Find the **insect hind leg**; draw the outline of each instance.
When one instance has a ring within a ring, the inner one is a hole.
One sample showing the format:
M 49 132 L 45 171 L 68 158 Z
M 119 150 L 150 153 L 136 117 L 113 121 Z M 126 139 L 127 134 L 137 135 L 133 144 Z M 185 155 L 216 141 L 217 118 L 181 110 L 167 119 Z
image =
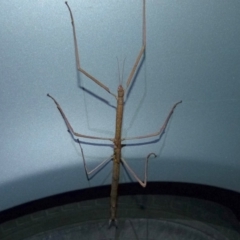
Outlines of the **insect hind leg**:
M 141 181 L 140 179 L 128 164 L 122 157 L 121 160 L 123 164 L 132 175 L 139 183 L 141 186 L 145 188 L 147 184 L 147 176 L 148 166 L 148 162 L 150 157 L 153 156 L 156 158 L 158 156 L 154 153 L 150 153 L 146 158 L 145 164 L 145 168 L 144 181 Z
M 85 171 L 86 175 L 88 179 L 89 180 L 90 180 L 89 176 L 94 173 L 94 174 L 98 171 L 105 165 L 114 158 L 112 157 L 114 156 L 111 156 L 108 158 L 104 160 L 98 165 L 93 169 L 89 171 L 87 168 L 85 157 L 83 151 L 83 149 L 79 140 L 78 138 L 78 143 L 80 148 L 83 160 Z

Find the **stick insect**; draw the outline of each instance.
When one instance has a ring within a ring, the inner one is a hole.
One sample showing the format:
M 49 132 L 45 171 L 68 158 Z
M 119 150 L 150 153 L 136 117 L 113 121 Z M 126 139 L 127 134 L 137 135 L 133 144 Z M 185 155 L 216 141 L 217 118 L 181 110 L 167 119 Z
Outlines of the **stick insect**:
M 122 124 L 124 105 L 124 97 L 125 93 L 129 88 L 132 82 L 137 69 L 138 69 L 139 64 L 145 53 L 146 45 L 146 5 L 145 0 L 143 0 L 143 25 L 142 46 L 138 54 L 132 69 L 127 80 L 125 90 L 121 84 L 118 87 L 118 91 L 117 96 L 109 90 L 109 88 L 82 68 L 81 68 L 75 27 L 74 18 L 71 10 L 67 2 L 65 3 L 69 11 L 72 25 L 74 42 L 76 63 L 78 71 L 79 71 L 106 91 L 110 94 L 115 97 L 117 101 L 116 112 L 115 138 L 111 138 L 99 137 L 81 134 L 74 131 L 62 109 L 58 102 L 51 95 L 47 94 L 54 102 L 64 120 L 69 132 L 74 136 L 81 138 L 95 139 L 102 140 L 107 140 L 113 142 L 113 155 L 106 159 L 91 171 L 88 171 L 86 164 L 86 162 L 81 144 L 79 140 L 78 141 L 80 148 L 85 170 L 87 177 L 91 174 L 97 171 L 109 161 L 113 160 L 112 181 L 111 185 L 110 202 L 110 215 L 109 226 L 114 225 L 117 227 L 117 222 L 116 218 L 117 212 L 117 204 L 118 190 L 120 170 L 120 164 L 123 164 L 126 168 L 131 174 L 139 183 L 142 187 L 146 187 L 147 183 L 147 175 L 148 161 L 151 156 L 156 157 L 156 153 L 151 153 L 146 157 L 144 175 L 144 181 L 141 181 L 139 177 L 135 174 L 126 161 L 122 158 L 121 154 L 121 150 L 123 146 L 122 142 L 126 140 L 132 140 L 148 138 L 155 137 L 160 137 L 164 132 L 168 124 L 170 118 L 173 112 L 177 105 L 183 101 L 176 102 L 171 109 L 167 117 L 159 131 L 146 135 L 126 138 L 122 138 L 121 134 L 122 132 Z

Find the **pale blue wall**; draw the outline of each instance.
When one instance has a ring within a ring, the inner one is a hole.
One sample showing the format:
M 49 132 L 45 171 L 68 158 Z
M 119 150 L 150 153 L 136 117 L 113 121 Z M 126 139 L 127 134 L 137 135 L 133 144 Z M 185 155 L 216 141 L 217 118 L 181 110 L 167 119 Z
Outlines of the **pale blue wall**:
M 240 1 L 198 0 L 147 0 L 147 45 L 146 56 L 126 103 L 123 132 L 123 136 L 133 136 L 147 134 L 158 130 L 174 102 L 183 100 L 176 110 L 163 138 L 158 143 L 123 148 L 123 156 L 141 177 L 143 172 L 143 160 L 149 152 L 155 152 L 159 157 L 149 162 L 149 180 L 154 181 L 175 181 L 207 184 L 240 191 L 240 133 L 239 129 L 240 117 Z M 58 193 L 82 188 L 110 183 L 111 175 L 111 164 L 108 165 L 88 183 L 85 175 L 79 148 L 71 138 L 62 119 L 53 102 L 45 94 L 50 93 L 58 100 L 76 131 L 85 134 L 113 137 L 114 133 L 115 110 L 110 105 L 115 106 L 115 99 L 85 77 L 76 73 L 71 23 L 68 11 L 63 1 L 40 0 L 36 1 L 25 1 L 12 0 L 0 2 L 0 142 L 0 210 L 25 202 Z M 72 0 L 68 1 L 75 17 L 82 67 L 108 86 L 113 92 L 117 91 L 119 77 L 116 57 L 118 57 L 121 69 L 125 57 L 124 78 L 125 82 L 142 43 L 142 2 L 138 0 L 124 0 L 120 1 L 104 0 L 79 1 Z M 111 147 L 95 146 L 89 144 L 82 144 L 90 168 L 113 153 Z M 129 182 L 127 175 L 123 172 L 121 182 Z M 79 88 L 79 84 L 92 92 L 94 96 Z M 98 99 L 109 101 L 109 106 Z M 94 143 L 102 143 L 102 141 L 90 141 Z

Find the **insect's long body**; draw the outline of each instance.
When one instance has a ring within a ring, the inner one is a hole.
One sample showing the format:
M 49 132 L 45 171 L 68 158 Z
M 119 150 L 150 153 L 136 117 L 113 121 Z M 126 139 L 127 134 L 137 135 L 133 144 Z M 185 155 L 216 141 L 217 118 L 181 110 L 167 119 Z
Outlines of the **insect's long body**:
M 113 160 L 113 167 L 111 188 L 110 201 L 110 218 L 109 225 L 111 226 L 113 222 L 117 227 L 116 219 L 118 190 L 120 170 L 120 166 L 122 163 L 129 172 L 139 183 L 142 187 L 146 187 L 147 183 L 147 171 L 148 161 L 151 156 L 157 157 L 154 153 L 148 154 L 146 158 L 145 167 L 144 181 L 141 180 L 134 172 L 125 160 L 121 157 L 122 141 L 127 140 L 145 139 L 146 138 L 156 137 L 160 138 L 164 132 L 168 124 L 170 118 L 174 110 L 178 104 L 182 102 L 182 100 L 174 104 L 169 113 L 162 126 L 159 131 L 146 135 L 134 137 L 126 138 L 122 138 L 121 134 L 122 130 L 123 115 L 124 105 L 124 92 L 128 89 L 132 82 L 134 76 L 143 57 L 145 53 L 146 45 L 146 27 L 145 0 L 143 0 L 143 44 L 136 59 L 127 81 L 125 90 L 120 84 L 118 90 L 117 96 L 111 92 L 107 86 L 106 86 L 96 78 L 80 67 L 80 63 L 74 20 L 73 15 L 69 6 L 67 2 L 65 2 L 69 10 L 72 23 L 74 40 L 76 62 L 78 71 L 79 71 L 102 88 L 112 95 L 117 99 L 116 114 L 115 137 L 113 138 L 100 137 L 81 134 L 74 131 L 62 109 L 58 103 L 51 95 L 47 94 L 55 103 L 65 122 L 69 132 L 71 133 L 72 137 L 74 136 L 82 138 L 107 140 L 113 142 L 114 151 L 112 156 L 106 159 L 91 171 L 88 171 L 80 140 L 76 140 L 79 144 L 82 155 L 85 170 L 87 177 L 94 172 L 98 171 L 101 168 L 109 161 Z
M 120 171 L 121 155 L 121 151 L 122 145 L 121 141 L 122 123 L 123 114 L 124 106 L 124 90 L 121 84 L 118 88 L 117 106 L 116 113 L 116 125 L 114 143 L 113 165 L 112 181 L 111 188 L 110 200 L 111 210 L 111 217 L 110 222 L 114 221 L 115 223 L 116 219 L 117 197 L 118 193 L 118 188 Z

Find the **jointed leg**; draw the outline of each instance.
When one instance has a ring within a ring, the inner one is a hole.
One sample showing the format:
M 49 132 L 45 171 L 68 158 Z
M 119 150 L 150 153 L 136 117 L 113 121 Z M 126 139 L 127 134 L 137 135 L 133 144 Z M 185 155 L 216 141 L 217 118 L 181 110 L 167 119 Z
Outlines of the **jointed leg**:
M 136 71 L 138 65 L 145 51 L 146 45 L 146 9 L 145 11 L 146 7 L 145 0 L 143 0 L 143 44 L 139 53 L 132 69 L 128 78 L 126 85 L 126 89 L 128 88 L 131 82 Z
M 134 172 L 123 158 L 121 160 L 124 165 L 132 175 L 139 183 L 142 187 L 146 187 L 147 183 L 147 175 L 148 165 L 148 161 L 151 155 L 154 155 L 152 156 L 156 157 L 156 154 L 155 153 L 151 153 L 147 156 L 145 164 L 145 168 L 144 181 L 141 181 L 139 178 Z
M 82 147 L 81 146 L 80 141 L 78 141 L 80 147 L 83 160 L 84 164 L 85 171 L 88 179 L 89 179 L 88 176 L 97 171 L 103 166 L 111 160 L 112 160 L 112 156 L 102 161 L 100 164 L 90 171 L 87 169 L 86 163 Z
M 171 117 L 171 114 L 172 116 L 174 110 L 178 104 L 182 103 L 182 101 L 180 101 L 175 104 L 173 106 L 166 119 L 164 123 L 160 129 L 160 130 L 154 133 L 142 136 L 132 137 L 127 138 L 123 138 L 122 141 L 127 140 L 139 139 L 148 138 L 161 135 L 163 132 L 164 134 L 164 132 Z
M 58 103 L 51 95 L 47 94 L 47 96 L 51 98 L 55 103 L 65 122 L 69 131 L 75 136 L 80 137 L 86 138 L 97 139 L 108 140 L 113 141 L 113 139 L 107 138 L 96 137 L 87 135 L 80 134 L 75 132 L 69 122 L 66 116 Z M 88 176 L 93 173 L 95 172 L 112 159 L 112 156 L 106 159 L 102 162 L 96 167 L 92 170 L 90 171 L 89 172 L 87 168 L 85 159 L 82 147 L 81 146 L 79 139 L 78 142 L 80 147 L 83 160 L 84 164 L 85 171 L 88 179 L 89 179 Z
M 67 2 L 67 0 L 65 3 L 67 6 L 70 13 L 71 20 L 73 29 L 74 40 L 75 52 L 76 62 L 78 71 L 82 72 L 85 75 L 105 90 L 116 98 L 116 95 L 110 92 L 109 88 L 102 83 L 98 80 L 83 69 L 80 66 L 80 60 L 78 51 L 78 47 L 76 33 L 74 21 L 73 15 L 71 10 Z
M 67 6 L 69 10 L 72 24 L 73 30 L 74 39 L 75 53 L 77 68 L 77 69 L 105 90 L 116 98 L 117 98 L 116 95 L 110 92 L 109 88 L 102 83 L 90 74 L 80 67 L 80 60 L 78 51 L 78 47 L 76 33 L 73 15 L 71 10 L 67 2 L 67 0 L 65 3 Z M 145 0 L 143 0 L 143 45 L 138 55 L 131 72 L 128 78 L 126 86 L 128 88 L 131 82 L 136 71 L 138 65 L 143 54 L 145 50 L 146 44 L 146 22 L 145 5 Z
M 97 139 L 105 140 L 109 140 L 113 142 L 113 139 L 109 138 L 98 137 L 86 135 L 80 134 L 75 132 L 69 122 L 66 116 L 58 103 L 51 95 L 47 94 L 47 96 L 51 98 L 55 103 L 65 122 L 69 131 L 75 136 L 84 138 Z

